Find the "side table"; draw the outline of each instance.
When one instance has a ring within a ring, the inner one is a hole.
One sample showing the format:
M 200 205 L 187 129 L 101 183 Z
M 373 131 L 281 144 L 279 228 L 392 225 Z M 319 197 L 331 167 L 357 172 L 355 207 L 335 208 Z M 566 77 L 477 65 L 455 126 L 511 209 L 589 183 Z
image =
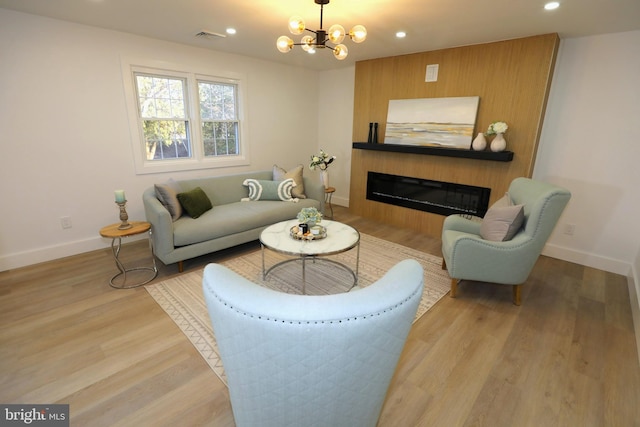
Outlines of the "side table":
M 156 277 L 158 272 L 152 246 L 151 239 L 149 239 L 150 250 L 153 262 L 152 267 L 143 267 L 125 268 L 119 258 L 119 254 L 121 249 L 121 241 L 122 237 L 127 237 L 149 232 L 151 228 L 151 224 L 143 221 L 129 221 L 132 227 L 124 230 L 118 228 L 122 223 L 113 224 L 103 227 L 100 231 L 100 236 L 112 239 L 111 249 L 119 272 L 110 279 L 110 286 L 117 289 L 128 289 L 138 287 L 148 283 Z M 144 281 L 127 285 L 127 273 L 132 271 L 147 270 L 151 272 L 152 276 Z M 114 280 L 122 275 L 122 283 L 119 285 L 115 285 Z
M 330 216 L 326 216 L 328 217 L 326 218 L 333 219 L 334 213 L 333 215 L 332 198 L 333 193 L 337 190 L 333 187 L 326 187 L 325 190 L 325 203 L 327 203 L 329 207 L 331 214 Z

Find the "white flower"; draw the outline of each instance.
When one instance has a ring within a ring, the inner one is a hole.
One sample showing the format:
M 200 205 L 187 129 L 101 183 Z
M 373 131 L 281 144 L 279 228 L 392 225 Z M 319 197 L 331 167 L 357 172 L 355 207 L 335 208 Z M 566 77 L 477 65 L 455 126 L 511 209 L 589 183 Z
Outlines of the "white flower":
M 326 170 L 331 163 L 336 159 L 336 156 L 330 156 L 325 152 L 321 149 L 319 154 L 311 156 L 310 166 L 309 166 L 311 170 L 315 170 L 316 166 L 322 170 Z
M 508 130 L 508 125 L 504 122 L 495 122 L 490 124 L 486 133 L 487 135 L 491 135 L 500 133 L 504 133 Z

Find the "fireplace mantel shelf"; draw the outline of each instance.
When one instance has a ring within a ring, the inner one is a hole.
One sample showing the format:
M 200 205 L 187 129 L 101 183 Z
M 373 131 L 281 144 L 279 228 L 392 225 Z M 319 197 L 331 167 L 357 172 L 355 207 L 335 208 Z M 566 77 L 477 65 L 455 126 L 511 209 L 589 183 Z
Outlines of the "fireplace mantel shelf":
M 455 149 L 439 147 L 434 147 L 390 144 L 374 144 L 358 142 L 353 142 L 353 149 L 371 150 L 376 151 L 392 152 L 427 155 L 452 157 L 494 161 L 509 162 L 513 160 L 513 152 L 509 151 L 496 152 L 486 151 L 477 151 L 461 149 Z

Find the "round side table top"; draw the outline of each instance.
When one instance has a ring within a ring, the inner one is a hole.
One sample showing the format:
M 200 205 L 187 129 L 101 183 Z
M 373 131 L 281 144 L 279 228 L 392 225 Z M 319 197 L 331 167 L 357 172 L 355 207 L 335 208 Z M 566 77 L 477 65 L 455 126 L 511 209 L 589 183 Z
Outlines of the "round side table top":
M 332 193 L 336 191 L 337 190 L 333 187 L 326 187 L 325 189 L 325 193 Z
M 117 223 L 106 226 L 100 229 L 100 235 L 103 237 L 110 238 L 114 238 L 125 237 L 135 235 L 146 232 L 151 228 L 151 224 L 147 222 L 143 221 L 128 221 L 133 227 L 126 229 L 117 229 L 122 223 Z

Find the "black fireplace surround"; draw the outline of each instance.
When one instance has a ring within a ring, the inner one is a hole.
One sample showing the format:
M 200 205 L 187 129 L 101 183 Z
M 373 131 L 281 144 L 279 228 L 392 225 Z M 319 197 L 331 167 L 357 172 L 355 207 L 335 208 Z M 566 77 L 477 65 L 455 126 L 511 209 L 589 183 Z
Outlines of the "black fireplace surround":
M 385 174 L 374 172 L 368 172 L 366 198 L 371 200 L 446 216 L 454 214 L 462 214 L 483 217 L 488 208 L 491 189 L 487 188 L 467 185 L 416 178 Z

